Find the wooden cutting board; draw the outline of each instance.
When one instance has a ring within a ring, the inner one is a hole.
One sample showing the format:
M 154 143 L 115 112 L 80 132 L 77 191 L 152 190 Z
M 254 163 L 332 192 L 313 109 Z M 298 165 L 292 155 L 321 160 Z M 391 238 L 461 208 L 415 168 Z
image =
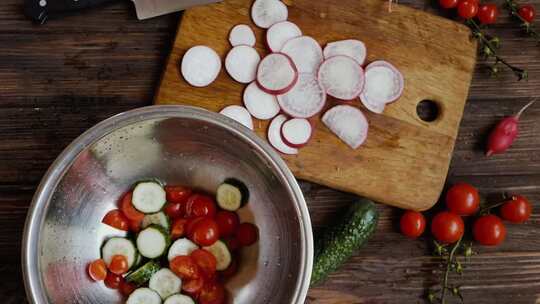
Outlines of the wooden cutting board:
M 403 5 L 395 6 L 390 14 L 385 0 L 288 0 L 289 20 L 297 24 L 305 34 L 313 37 L 322 45 L 335 40 L 354 38 L 364 41 L 368 50 L 368 62 L 378 59 L 385 59 L 396 65 L 405 77 L 405 91 L 398 101 L 388 106 L 382 115 L 372 114 L 362 107 L 359 101 L 351 102 L 365 112 L 370 124 L 368 139 L 359 149 L 352 150 L 331 133 L 318 119 L 313 138 L 296 156 L 283 156 L 296 177 L 367 197 L 376 201 L 404 208 L 422 210 L 430 208 L 438 199 L 444 185 L 476 58 L 476 43 L 470 39 L 470 32 L 465 26 Z M 155 100 L 155 104 L 185 104 L 203 107 L 216 112 L 227 105 L 242 104 L 242 93 L 245 85 L 235 82 L 223 69 L 215 82 L 204 88 L 194 88 L 186 83 L 179 72 L 179 64 L 185 51 L 195 45 L 208 45 L 224 59 L 230 47 L 228 40 L 228 32 L 235 24 L 244 23 L 253 27 L 257 37 L 257 49 L 261 55 L 268 54 L 264 44 L 264 30 L 256 27 L 250 19 L 250 6 L 252 2 L 248 0 L 226 0 L 220 3 L 195 8 L 185 11 Z M 435 121 L 425 122 L 418 117 L 416 107 L 421 100 L 433 100 L 439 108 L 439 116 Z M 268 121 L 255 121 L 256 132 L 265 139 Z M 329 98 L 328 107 L 339 102 Z

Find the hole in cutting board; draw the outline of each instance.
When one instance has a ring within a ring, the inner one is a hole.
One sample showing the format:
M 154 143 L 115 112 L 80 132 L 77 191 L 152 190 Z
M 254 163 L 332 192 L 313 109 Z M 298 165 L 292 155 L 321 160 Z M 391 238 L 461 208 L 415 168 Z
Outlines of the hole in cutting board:
M 432 122 L 436 120 L 439 116 L 440 114 L 440 109 L 438 105 L 435 101 L 431 100 L 423 100 L 418 103 L 417 108 L 416 107 L 418 117 L 422 120 L 426 122 Z

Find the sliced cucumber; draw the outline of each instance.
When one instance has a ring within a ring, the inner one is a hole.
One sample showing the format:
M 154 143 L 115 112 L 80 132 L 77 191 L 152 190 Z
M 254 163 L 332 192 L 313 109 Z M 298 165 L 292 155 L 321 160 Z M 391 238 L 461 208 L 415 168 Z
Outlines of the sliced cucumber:
M 182 255 L 188 255 L 195 250 L 199 248 L 197 245 L 190 240 L 186 238 L 182 238 L 177 240 L 173 243 L 169 249 L 168 256 L 168 260 L 170 261 L 175 258 L 174 257 Z
M 128 239 L 120 237 L 112 237 L 106 241 L 101 250 L 102 257 L 106 264 L 109 265 L 114 255 L 124 255 L 127 259 L 128 264 L 128 268 L 132 267 L 136 261 L 138 253 L 132 241 Z
M 133 191 L 132 199 L 132 203 L 135 208 L 140 211 L 144 213 L 156 213 L 162 209 L 166 202 L 166 194 L 164 189 L 159 183 L 155 182 L 142 182 L 137 184 Z
M 158 293 L 149 288 L 143 287 L 137 289 L 131 293 L 127 300 L 126 304 L 161 304 L 162 302 L 160 297 Z
M 137 286 L 139 286 L 149 281 L 153 274 L 159 271 L 160 267 L 158 263 L 154 261 L 150 261 L 145 264 L 137 269 L 126 276 L 126 281 L 134 284 Z
M 170 239 L 168 234 L 161 226 L 155 225 L 151 225 L 143 230 L 138 234 L 136 241 L 138 250 L 141 255 L 147 258 L 152 259 L 157 258 L 161 256 L 166 252 L 167 248 L 170 244 Z
M 145 215 L 142 222 L 142 228 L 145 228 L 153 224 L 158 225 L 162 227 L 166 230 L 169 231 L 170 227 L 170 221 L 168 217 L 164 212 L 161 211 L 159 212 Z
M 175 274 L 167 268 L 163 268 L 154 274 L 153 274 L 149 282 L 149 287 L 155 291 L 160 295 L 162 299 L 165 299 L 172 295 L 180 292 L 182 283 L 181 279 Z
M 163 304 L 195 304 L 195 302 L 191 297 L 184 295 L 180 294 L 176 294 L 167 298 Z
M 249 197 L 249 193 L 246 186 L 241 182 L 235 179 L 228 179 L 218 187 L 216 195 L 216 199 L 219 206 L 223 209 L 230 211 L 235 211 L 240 208 L 243 204 L 247 203 Z
M 222 271 L 228 268 L 232 261 L 231 254 L 229 250 L 224 242 L 220 240 L 219 240 L 212 245 L 207 247 L 202 248 L 213 254 L 216 259 L 217 263 L 216 268 L 218 271 Z

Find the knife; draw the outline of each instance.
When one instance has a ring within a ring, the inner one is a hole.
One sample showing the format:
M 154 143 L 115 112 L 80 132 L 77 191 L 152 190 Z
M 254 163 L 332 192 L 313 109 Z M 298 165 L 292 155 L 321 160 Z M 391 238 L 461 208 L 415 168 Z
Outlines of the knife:
M 59 17 L 70 13 L 89 8 L 98 7 L 107 3 L 119 0 L 25 0 L 24 10 L 26 15 L 38 23 L 43 24 L 49 19 Z M 198 5 L 202 5 L 222 1 L 220 0 L 132 0 L 135 6 L 138 19 L 142 20 L 178 11 Z

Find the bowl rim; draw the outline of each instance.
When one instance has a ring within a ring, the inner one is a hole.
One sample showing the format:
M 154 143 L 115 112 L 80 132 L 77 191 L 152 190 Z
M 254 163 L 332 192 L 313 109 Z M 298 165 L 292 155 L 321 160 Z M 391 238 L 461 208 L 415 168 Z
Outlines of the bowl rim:
M 300 230 L 304 251 L 300 258 L 300 276 L 297 282 L 291 303 L 298 304 L 304 303 L 309 288 L 313 263 L 313 235 L 310 217 L 305 199 L 296 179 L 280 155 L 264 140 L 255 133 L 237 122 L 227 117 L 201 108 L 181 105 L 154 105 L 135 109 L 117 114 L 96 124 L 72 141 L 59 155 L 44 174 L 30 204 L 25 223 L 21 250 L 23 279 L 28 300 L 32 303 L 42 304 L 49 303 L 39 269 L 39 231 L 45 219 L 46 212 L 54 191 L 63 177 L 79 154 L 89 146 L 108 134 L 116 130 L 137 122 L 152 119 L 169 118 L 176 117 L 202 120 L 232 132 L 257 150 L 259 154 L 266 158 L 281 180 L 286 182 L 289 193 L 293 198 L 299 215 Z

